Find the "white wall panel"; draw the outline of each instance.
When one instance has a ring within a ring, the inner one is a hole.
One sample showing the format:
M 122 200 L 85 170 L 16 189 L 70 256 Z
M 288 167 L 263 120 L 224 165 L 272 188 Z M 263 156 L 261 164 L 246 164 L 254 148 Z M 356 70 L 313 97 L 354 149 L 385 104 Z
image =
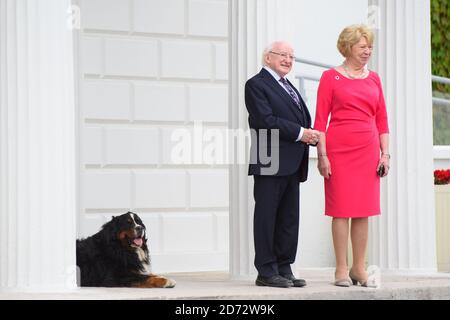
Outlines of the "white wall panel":
M 162 76 L 169 78 L 181 78 L 204 79 L 209 79 L 212 74 L 212 59 L 211 46 L 208 42 L 194 41 L 186 41 L 179 40 L 175 41 L 164 41 L 162 44 L 162 55 L 161 60 Z
M 128 30 L 130 26 L 130 13 L 129 9 L 131 0 L 83 0 L 80 2 L 81 14 L 81 24 L 82 28 L 113 30 Z
M 84 117 L 88 119 L 111 119 L 115 120 L 120 119 L 128 119 L 130 111 L 130 85 L 125 82 L 115 83 L 117 82 L 93 81 L 83 81 L 81 91 L 81 102 L 83 106 Z
M 190 109 L 189 113 L 191 121 L 227 122 L 228 116 L 228 90 L 226 86 L 189 86 L 189 103 Z
M 160 253 L 162 250 L 162 234 L 163 232 L 162 227 L 162 223 L 161 219 L 160 214 L 156 213 L 140 213 L 139 216 L 143 222 L 146 227 L 147 245 L 149 249 L 153 262 L 154 255 Z
M 191 207 L 228 207 L 228 173 L 227 169 L 211 169 L 207 170 L 189 170 L 190 181 L 191 201 Z
M 228 2 L 225 0 L 216 1 L 202 0 L 189 0 L 189 34 L 195 35 L 227 37 Z
M 172 214 L 163 216 L 164 232 L 163 244 L 165 252 L 193 252 L 212 251 L 214 248 L 214 236 L 213 232 L 214 226 L 214 220 L 212 214 L 198 213 L 194 213 L 181 214 Z
M 134 17 L 134 31 L 151 33 L 174 34 L 184 34 L 185 16 L 184 6 L 185 0 L 134 0 L 134 9 L 133 13 Z
M 82 194 L 84 207 L 88 209 L 99 209 L 122 208 L 129 208 L 130 206 L 131 193 L 130 176 L 128 172 L 123 173 L 115 172 L 105 172 L 99 173 L 93 173 L 89 172 L 82 175 Z
M 157 56 L 157 43 L 153 40 L 134 40 L 112 39 L 106 39 L 105 44 L 105 73 L 109 75 L 128 76 L 151 77 L 155 77 L 157 74 L 158 65 Z
M 106 164 L 154 164 L 158 163 L 159 151 L 159 134 L 158 129 L 134 128 L 109 128 L 105 129 L 105 160 Z
M 134 116 L 136 120 L 174 121 L 184 121 L 186 117 L 186 90 L 185 86 L 179 85 L 144 85 L 136 84 L 134 87 L 134 92 L 135 110 Z
M 217 247 L 216 249 L 221 252 L 228 252 L 229 242 L 229 218 L 228 213 L 217 213 L 216 215 L 215 213 L 216 219 L 216 231 Z
M 84 219 L 80 219 L 78 227 L 79 231 L 78 236 L 77 234 L 77 239 L 84 238 L 86 238 L 98 232 L 101 228 L 103 224 L 104 224 L 111 219 L 110 218 L 106 216 L 98 214 L 85 214 Z
M 103 128 L 99 126 L 93 127 L 88 126 L 83 129 L 81 145 L 82 147 L 82 159 L 83 163 L 88 164 L 103 164 L 104 161 L 103 156 Z
M 79 64 L 78 66 L 83 74 L 101 74 L 104 72 L 103 69 L 104 62 L 103 53 L 104 48 L 103 44 L 103 40 L 100 38 L 95 38 L 83 36 L 80 36 L 79 40 L 80 54 Z
M 229 261 L 228 253 L 212 251 L 212 252 L 204 251 L 206 252 L 178 252 L 162 254 L 157 254 L 152 256 L 152 269 L 154 273 L 169 272 L 180 272 L 180 265 L 182 267 L 183 272 L 193 272 L 217 270 L 224 270 L 224 266 L 227 268 Z
M 228 80 L 228 45 L 223 43 L 216 43 L 215 45 L 214 43 L 215 53 L 215 79 L 218 80 Z
M 220 130 L 225 130 L 228 119 L 227 71 L 228 67 L 227 24 L 227 0 L 132 0 L 102 1 L 81 0 L 82 28 L 78 37 L 79 105 L 79 120 L 81 162 L 79 235 L 91 235 L 112 216 L 131 210 L 139 214 L 148 228 L 154 272 L 228 270 L 228 174 L 225 168 L 213 168 L 203 162 L 201 156 L 197 162 L 173 163 L 172 152 L 178 142 L 170 140 L 172 133 L 181 130 L 194 142 L 193 124 L 201 121 L 204 131 L 221 123 Z M 203 153 L 202 147 L 191 143 L 187 147 L 193 157 L 196 147 Z
M 171 171 L 163 170 L 156 170 L 150 173 L 136 172 L 135 175 L 135 207 L 140 208 L 185 208 L 187 203 L 186 174 L 181 170 L 175 170 Z

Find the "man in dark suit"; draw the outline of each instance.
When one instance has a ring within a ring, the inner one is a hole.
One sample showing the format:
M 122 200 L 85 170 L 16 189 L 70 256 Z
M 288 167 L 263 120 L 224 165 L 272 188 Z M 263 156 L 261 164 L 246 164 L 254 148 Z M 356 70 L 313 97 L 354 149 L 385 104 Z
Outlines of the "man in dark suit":
M 254 223 L 255 264 L 258 274 L 255 285 L 279 287 L 302 287 L 306 285 L 305 280 L 295 278 L 290 266 L 295 260 L 298 240 L 299 220 L 299 183 L 306 181 L 308 170 L 309 144 L 317 144 L 319 132 L 310 128 L 311 119 L 305 103 L 297 90 L 285 77 L 291 70 L 294 62 L 293 49 L 288 43 L 279 41 L 273 43 L 264 51 L 263 58 L 264 68 L 256 75 L 247 81 L 245 88 L 245 101 L 249 116 L 249 124 L 252 134 L 249 174 L 254 176 L 254 196 L 255 200 Z

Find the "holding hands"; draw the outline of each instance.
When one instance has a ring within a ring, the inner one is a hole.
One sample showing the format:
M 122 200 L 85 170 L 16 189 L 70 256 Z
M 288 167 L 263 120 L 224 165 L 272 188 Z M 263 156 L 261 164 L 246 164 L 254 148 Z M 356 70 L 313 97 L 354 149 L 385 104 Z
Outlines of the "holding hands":
M 320 132 L 316 130 L 312 129 L 307 129 L 305 128 L 302 136 L 301 141 L 307 144 L 314 145 L 316 145 L 317 144 L 319 140 Z

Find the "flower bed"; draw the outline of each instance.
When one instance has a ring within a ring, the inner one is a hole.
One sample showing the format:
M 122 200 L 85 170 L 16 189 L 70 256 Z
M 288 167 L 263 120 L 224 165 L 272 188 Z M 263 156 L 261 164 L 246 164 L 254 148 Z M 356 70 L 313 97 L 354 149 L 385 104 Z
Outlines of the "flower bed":
M 435 170 L 434 173 L 434 184 L 437 185 L 441 185 L 450 184 L 450 169 L 448 170 Z
M 435 192 L 436 218 L 437 253 L 437 259 L 438 271 L 445 272 L 450 272 L 450 170 L 434 170 Z

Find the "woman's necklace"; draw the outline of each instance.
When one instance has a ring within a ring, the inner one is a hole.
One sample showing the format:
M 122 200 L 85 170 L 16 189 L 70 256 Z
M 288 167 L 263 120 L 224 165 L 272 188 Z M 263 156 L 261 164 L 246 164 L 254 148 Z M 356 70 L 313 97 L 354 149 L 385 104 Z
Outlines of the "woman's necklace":
M 365 67 L 359 75 L 354 75 L 349 71 L 348 67 L 345 62 L 342 65 L 345 72 L 348 77 L 352 79 L 361 79 L 366 77 L 366 75 L 367 69 L 366 71 Z

